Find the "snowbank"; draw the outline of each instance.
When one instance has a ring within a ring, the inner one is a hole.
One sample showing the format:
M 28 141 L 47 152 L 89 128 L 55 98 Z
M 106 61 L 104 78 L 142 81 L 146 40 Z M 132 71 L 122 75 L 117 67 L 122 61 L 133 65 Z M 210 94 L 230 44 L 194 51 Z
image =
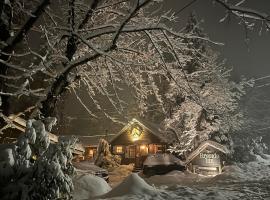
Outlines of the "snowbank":
M 240 163 L 235 165 L 229 166 L 224 167 L 224 172 L 221 174 L 214 177 L 212 181 L 236 182 L 253 181 L 258 181 L 269 180 L 270 178 L 270 157 L 269 155 L 265 155 L 262 157 L 257 155 L 257 157 L 256 161 L 251 162 L 247 163 Z
M 73 166 L 77 169 L 79 170 L 77 171 L 88 171 L 92 172 L 103 171 L 108 171 L 95 165 L 94 162 L 88 161 L 82 161 L 80 162 L 73 162 Z
M 188 186 L 196 184 L 205 183 L 205 184 L 220 183 L 224 182 L 225 183 L 230 183 L 250 181 L 263 181 L 270 180 L 270 155 L 265 155 L 262 157 L 257 155 L 257 160 L 253 162 L 245 163 L 238 163 L 234 165 L 226 166 L 222 169 L 224 170 L 222 174 L 212 177 L 205 176 L 188 172 L 189 171 L 180 172 L 182 171 L 173 171 L 164 175 L 156 175 L 149 178 L 144 179 L 150 184 L 154 184 L 157 186 L 165 185 L 169 186 L 177 184 L 184 186 Z
M 109 171 L 109 180 L 110 180 L 109 182 L 110 186 L 114 188 L 117 185 L 121 182 L 128 176 L 131 174 L 134 167 L 131 163 L 130 165 L 121 165 L 118 167 L 110 170 L 112 171 Z
M 109 192 L 106 194 L 99 197 L 100 198 L 106 198 L 110 199 L 116 197 L 117 197 L 118 200 L 121 196 L 124 200 L 128 196 L 132 196 L 137 198 L 138 199 L 147 199 L 151 197 L 151 198 L 159 196 L 159 191 L 153 187 L 147 184 L 138 174 L 134 173 L 130 174 L 125 180 Z
M 81 175 L 74 177 L 73 181 L 74 187 L 73 195 L 74 199 L 78 200 L 89 199 L 93 199 L 93 197 L 105 194 L 106 193 L 111 190 L 111 188 L 104 179 L 101 178 L 90 174 L 85 174 Z
M 173 199 L 182 200 L 237 200 L 242 198 L 240 197 L 244 197 L 244 194 L 242 194 L 237 191 L 236 192 L 230 189 L 231 190 L 223 190 L 222 188 L 214 187 L 204 187 L 198 188 L 182 186 L 176 185 L 177 186 L 167 188 L 166 193 L 167 191 L 167 196 L 165 196 L 164 200 L 169 200 Z
M 146 182 L 150 183 L 148 184 L 153 184 L 156 186 L 160 186 L 164 185 L 167 186 L 178 185 L 176 184 L 183 185 L 193 185 L 196 183 L 203 182 L 208 179 L 210 179 L 210 177 L 205 176 L 197 174 L 192 173 L 188 171 L 182 171 L 174 170 L 176 171 L 172 171 L 164 175 L 155 175 L 148 178 L 145 177 Z

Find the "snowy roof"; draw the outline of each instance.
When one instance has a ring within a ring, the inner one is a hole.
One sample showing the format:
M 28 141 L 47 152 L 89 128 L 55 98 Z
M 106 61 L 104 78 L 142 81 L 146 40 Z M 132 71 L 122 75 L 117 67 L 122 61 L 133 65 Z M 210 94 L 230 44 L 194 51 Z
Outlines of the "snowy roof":
M 13 122 L 14 127 L 23 132 L 24 132 L 26 127 L 26 120 L 18 116 L 14 115 L 10 115 L 8 118 Z M 85 150 L 83 146 L 81 144 L 77 143 L 76 145 L 75 143 L 75 149 L 74 147 L 73 153 L 77 154 L 81 154 L 81 153 L 85 152 Z M 48 132 L 50 141 L 54 143 L 57 143 L 58 141 L 58 136 L 52 133 Z
M 114 136 L 116 135 L 114 134 L 108 134 L 106 135 L 94 135 L 82 136 L 78 136 L 79 139 L 81 143 L 85 146 L 98 146 L 99 142 L 100 139 L 104 139 L 108 141 L 110 141 L 113 137 Z
M 126 124 L 110 141 L 111 142 L 113 141 L 120 135 L 130 128 L 132 125 L 137 124 L 143 128 L 143 129 L 147 130 L 153 134 L 154 135 L 161 139 L 161 141 L 166 142 L 167 142 L 165 138 L 163 136 L 161 130 L 160 132 L 160 127 L 156 124 L 154 124 L 150 122 L 145 121 L 140 119 L 140 121 L 137 119 L 134 118 Z
M 26 124 L 26 120 L 22 118 L 15 115 L 11 115 L 8 117 L 11 121 L 12 120 L 14 126 L 19 130 L 23 132 L 25 131 Z M 49 138 L 52 142 L 57 143 L 58 141 L 58 137 L 56 135 L 49 132 Z
M 228 154 L 229 152 L 229 150 L 224 146 L 216 142 L 209 140 L 203 142 L 192 152 L 191 153 L 187 158 L 185 162 L 187 164 L 193 160 L 196 156 L 209 146 L 210 146 L 224 153 L 224 154 Z
M 174 155 L 166 153 L 162 153 L 164 154 L 152 154 L 147 157 L 143 164 L 144 165 L 150 166 L 163 165 L 170 165 L 175 164 L 184 165 L 181 160 L 175 157 Z

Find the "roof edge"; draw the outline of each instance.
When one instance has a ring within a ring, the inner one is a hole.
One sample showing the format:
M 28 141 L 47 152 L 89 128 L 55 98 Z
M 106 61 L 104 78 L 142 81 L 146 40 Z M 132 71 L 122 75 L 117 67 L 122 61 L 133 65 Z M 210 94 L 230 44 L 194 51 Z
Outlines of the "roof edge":
M 164 138 L 157 134 L 150 128 L 145 125 L 137 119 L 136 118 L 132 118 L 132 120 L 130 120 L 116 135 L 110 140 L 110 144 L 111 143 L 120 135 L 126 130 L 127 130 L 128 127 L 134 123 L 137 123 L 145 129 L 152 133 L 154 135 L 159 138 L 164 142 L 166 142 L 166 140 Z

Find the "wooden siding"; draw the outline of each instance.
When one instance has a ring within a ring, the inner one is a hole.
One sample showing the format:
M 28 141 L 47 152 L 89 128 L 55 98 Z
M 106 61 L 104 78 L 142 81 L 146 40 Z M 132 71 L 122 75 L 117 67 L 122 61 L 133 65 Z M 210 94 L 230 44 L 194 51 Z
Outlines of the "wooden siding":
M 211 166 L 217 167 L 221 165 L 221 161 L 222 153 L 216 149 L 215 149 L 211 147 L 208 147 L 205 149 L 196 156 L 191 162 L 194 165 L 198 165 L 202 166 L 213 167 Z
M 113 150 L 116 149 L 113 147 L 121 146 L 119 145 L 112 146 L 112 153 L 121 157 L 121 164 L 129 164 L 134 163 L 136 168 L 137 166 L 138 168 L 142 167 L 143 163 L 148 155 L 150 154 L 154 154 L 158 152 L 160 153 L 164 153 L 166 149 L 166 144 L 138 144 L 134 145 L 121 145 L 123 147 L 123 152 L 121 153 L 117 153 Z M 132 147 L 134 155 L 133 153 L 132 155 L 130 154 L 130 150 Z M 144 148 L 142 149 L 141 147 L 143 146 Z
M 13 124 L 17 130 L 24 133 L 25 132 L 26 124 L 26 120 L 25 120 L 22 118 L 12 115 L 8 117 L 13 123 Z M 85 150 L 82 144 L 76 143 L 74 148 L 72 148 L 73 154 L 78 155 L 83 155 L 85 151 Z M 53 143 L 58 143 L 58 136 L 52 133 L 48 132 L 49 138 L 52 144 Z
M 126 125 L 110 142 L 111 146 L 111 152 L 115 155 L 119 155 L 121 158 L 121 164 L 129 164 L 134 163 L 135 168 L 137 169 L 142 167 L 144 161 L 149 154 L 154 154 L 158 152 L 164 153 L 167 145 L 164 138 L 162 138 L 161 134 L 157 129 L 156 131 L 149 128 L 134 118 L 133 120 Z M 131 132 L 134 128 L 138 129 L 139 128 L 142 134 L 135 134 Z M 117 146 L 122 147 L 123 151 L 116 153 Z
M 144 130 L 140 136 L 138 140 L 134 141 L 129 131 L 126 131 L 124 132 L 112 141 L 111 144 L 112 146 L 117 145 L 125 145 L 142 144 L 164 144 L 164 142 L 162 142 L 160 138 L 157 137 L 157 136 L 146 130 Z
M 205 175 L 216 175 L 221 173 L 223 166 L 223 162 L 225 159 L 225 154 L 219 150 L 213 147 L 209 146 L 206 147 L 206 148 L 199 153 L 189 162 L 188 166 L 189 170 L 193 172 L 193 173 L 197 173 Z

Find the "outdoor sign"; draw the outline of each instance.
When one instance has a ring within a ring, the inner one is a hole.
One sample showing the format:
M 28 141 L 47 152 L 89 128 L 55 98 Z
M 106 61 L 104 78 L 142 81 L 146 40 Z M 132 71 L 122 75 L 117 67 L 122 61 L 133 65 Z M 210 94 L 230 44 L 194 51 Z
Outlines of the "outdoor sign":
M 199 159 L 204 159 L 205 161 L 205 163 L 209 164 L 214 163 L 215 160 L 219 159 L 219 155 L 216 153 L 200 153 L 199 157 L 201 158 Z

